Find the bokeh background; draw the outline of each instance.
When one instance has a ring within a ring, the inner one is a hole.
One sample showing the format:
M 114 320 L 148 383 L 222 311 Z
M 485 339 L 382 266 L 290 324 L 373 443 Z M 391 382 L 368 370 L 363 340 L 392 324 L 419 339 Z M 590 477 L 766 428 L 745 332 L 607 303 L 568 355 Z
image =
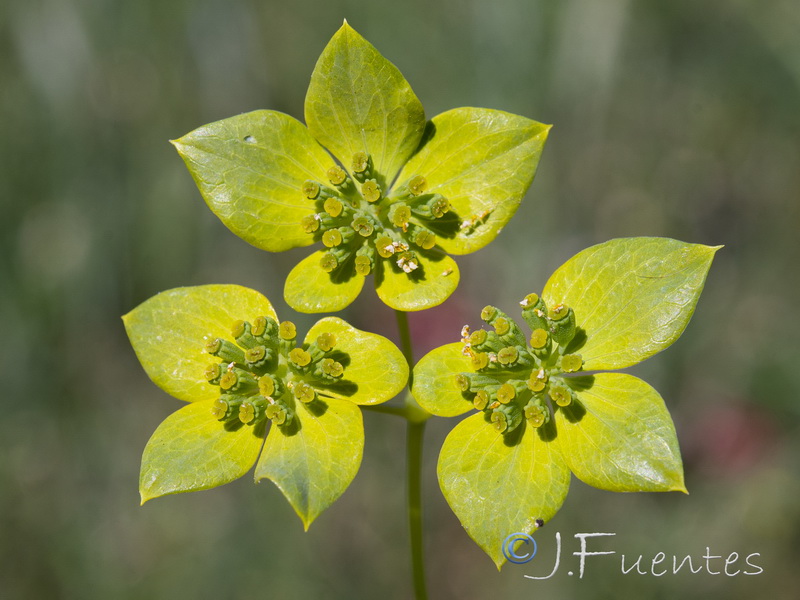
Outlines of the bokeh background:
M 800 552 L 800 365 L 798 304 L 800 249 L 800 5 L 793 0 L 670 0 L 457 0 L 389 2 L 334 0 L 6 0 L 0 4 L 0 370 L 0 598 L 409 598 L 411 594 L 404 508 L 404 423 L 392 417 L 367 413 L 365 461 L 351 488 L 307 532 L 272 483 L 252 484 L 249 477 L 214 491 L 168 497 L 139 507 L 137 484 L 140 453 L 157 424 L 181 405 L 150 383 L 129 348 L 119 316 L 160 290 L 189 284 L 240 283 L 265 292 L 285 319 L 292 314 L 281 300 L 282 280 L 306 250 L 273 255 L 251 248 L 228 231 L 209 213 L 169 140 L 205 123 L 262 107 L 301 117 L 306 86 L 317 57 L 344 17 L 404 72 L 430 116 L 460 105 L 509 110 L 554 125 L 535 182 L 515 218 L 487 250 L 461 258 L 462 286 L 442 307 L 411 317 L 418 353 L 457 338 L 462 323 L 477 323 L 480 307 L 491 302 L 511 311 L 526 293 L 540 290 L 552 269 L 586 246 L 620 236 L 655 235 L 726 246 L 717 256 L 694 319 L 678 344 L 632 371 L 658 388 L 674 414 L 691 494 L 612 494 L 575 482 L 560 514 L 540 533 L 540 555 L 528 565 L 497 569 L 462 530 L 441 496 L 435 477 L 436 451 L 455 420 L 435 419 L 427 429 L 424 484 L 428 578 L 432 598 L 542 597 L 607 598 L 796 598 Z M 713 555 L 739 554 L 736 571 L 751 552 L 764 573 L 756 576 L 680 572 L 663 576 L 620 574 L 620 554 L 646 565 L 658 552 L 701 560 L 707 549 Z M 394 317 L 369 291 L 343 317 L 396 339 Z M 589 542 L 592 550 L 616 550 L 616 556 L 589 557 L 583 581 L 573 575 L 578 532 L 615 532 L 617 537 Z M 549 581 L 530 581 L 552 571 L 556 531 L 563 537 L 562 567 Z M 294 315 L 303 329 L 312 319 Z

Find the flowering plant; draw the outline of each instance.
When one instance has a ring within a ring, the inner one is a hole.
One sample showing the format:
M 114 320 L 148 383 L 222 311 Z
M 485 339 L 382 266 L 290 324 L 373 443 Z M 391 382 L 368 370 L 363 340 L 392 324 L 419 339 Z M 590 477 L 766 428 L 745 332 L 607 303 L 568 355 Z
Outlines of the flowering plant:
M 528 338 L 510 316 L 490 305 L 480 315 L 494 330 L 463 328 L 462 341 L 437 348 L 421 359 L 414 369 L 413 394 L 422 407 L 438 416 L 457 416 L 474 408 L 479 411 L 458 424 L 446 438 L 439 457 L 438 476 L 444 495 L 468 532 L 499 566 L 506 560 L 500 543 L 511 532 L 532 533 L 555 515 L 567 495 L 571 472 L 587 484 L 611 491 L 685 491 L 679 447 L 673 423 L 661 397 L 650 385 L 630 374 L 604 372 L 629 367 L 668 347 L 680 336 L 693 313 L 716 249 L 663 238 L 630 238 L 613 240 L 584 250 L 562 265 L 546 283 L 542 295 L 530 294 L 521 303 L 523 317 L 532 330 Z
M 512 217 L 532 181 L 550 127 L 503 111 L 478 108 L 456 108 L 426 121 L 422 105 L 399 70 L 345 22 L 326 47 L 314 68 L 305 102 L 306 126 L 288 115 L 270 110 L 259 110 L 206 125 L 173 142 L 186 163 L 209 207 L 231 231 L 257 247 L 274 252 L 320 243 L 325 246 L 299 263 L 286 279 L 285 300 L 299 312 L 330 312 L 344 309 L 359 295 L 367 275 L 373 274 L 378 296 L 393 309 L 415 312 L 444 302 L 459 284 L 458 265 L 448 254 L 468 254 L 488 244 Z
M 319 320 L 300 343 L 293 322 L 279 322 L 270 301 L 256 291 L 233 285 L 208 285 L 174 289 L 155 295 L 122 318 L 132 345 L 148 376 L 167 393 L 190 403 L 171 415 L 157 428 L 144 450 L 140 480 L 141 502 L 164 495 L 213 488 L 241 477 L 255 465 L 255 480 L 269 478 L 277 484 L 307 526 L 349 486 L 361 463 L 364 441 L 362 416 L 358 405 L 375 405 L 390 399 L 405 386 L 408 376 L 407 362 L 395 345 L 383 337 L 356 329 L 335 316 Z

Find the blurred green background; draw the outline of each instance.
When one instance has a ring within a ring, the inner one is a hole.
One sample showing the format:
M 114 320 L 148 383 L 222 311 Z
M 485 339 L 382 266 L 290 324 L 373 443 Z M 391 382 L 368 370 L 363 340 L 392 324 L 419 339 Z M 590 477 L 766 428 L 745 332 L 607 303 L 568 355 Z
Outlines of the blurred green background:
M 795 598 L 800 556 L 800 364 L 798 307 L 800 247 L 800 7 L 796 1 L 454 0 L 396 2 L 228 0 L 5 0 L 0 6 L 0 359 L 3 393 L 0 427 L 0 598 L 407 598 L 411 596 L 404 507 L 404 424 L 390 416 L 366 414 L 367 443 L 361 472 L 345 495 L 306 532 L 272 483 L 252 484 L 249 477 L 214 491 L 163 498 L 139 508 L 137 484 L 140 453 L 157 424 L 181 405 L 148 381 L 127 342 L 119 316 L 162 289 L 196 283 L 240 283 L 265 292 L 285 319 L 291 314 L 281 299 L 283 278 L 307 250 L 273 255 L 248 247 L 210 214 L 169 140 L 211 121 L 258 108 L 273 108 L 301 118 L 306 87 L 317 57 L 344 17 L 404 72 L 430 116 L 460 105 L 502 109 L 554 124 L 534 186 L 513 221 L 488 249 L 459 259 L 463 283 L 442 307 L 411 317 L 419 353 L 457 338 L 462 323 L 477 323 L 480 307 L 490 302 L 510 311 L 527 292 L 540 290 L 552 270 L 580 249 L 616 236 L 656 235 L 727 247 L 718 254 L 696 313 L 684 337 L 665 353 L 633 370 L 659 389 L 674 414 L 691 495 L 611 494 L 574 482 L 563 510 L 539 535 L 540 555 L 526 566 L 507 565 L 500 573 L 464 532 L 444 501 L 435 480 L 436 451 L 455 420 L 436 419 L 427 428 L 424 483 L 428 579 L 432 598 L 541 597 L 608 598 Z M 700 559 L 708 547 L 712 555 L 740 554 L 735 571 L 752 552 L 762 575 L 621 575 L 620 554 L 649 561 L 657 552 Z M 343 317 L 396 339 L 394 317 L 369 291 Z M 616 550 L 618 555 L 589 557 L 583 581 L 574 576 L 577 532 L 615 532 L 616 538 L 590 541 L 590 550 Z M 551 572 L 556 531 L 563 540 L 562 569 L 547 582 L 525 579 Z M 302 329 L 313 320 L 297 316 Z

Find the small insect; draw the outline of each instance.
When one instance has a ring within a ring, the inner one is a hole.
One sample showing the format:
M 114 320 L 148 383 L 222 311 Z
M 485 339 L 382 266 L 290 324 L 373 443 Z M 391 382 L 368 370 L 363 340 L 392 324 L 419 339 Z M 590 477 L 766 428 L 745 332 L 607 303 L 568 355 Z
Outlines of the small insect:
M 442 275 L 444 277 L 446 277 L 452 274 L 453 273 L 453 269 L 450 268 L 443 270 Z
M 542 528 L 544 525 L 544 520 L 541 518 L 537 518 L 535 521 L 536 528 Z

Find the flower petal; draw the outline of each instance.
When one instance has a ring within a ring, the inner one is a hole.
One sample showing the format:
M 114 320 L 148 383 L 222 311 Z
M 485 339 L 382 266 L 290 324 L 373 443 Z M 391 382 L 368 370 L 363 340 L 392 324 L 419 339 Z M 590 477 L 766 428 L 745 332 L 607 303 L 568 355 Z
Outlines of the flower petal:
M 456 374 L 473 371 L 469 361 L 462 353 L 463 343 L 452 343 L 437 348 L 425 355 L 414 367 L 412 394 L 421 407 L 427 411 L 437 416 L 448 417 L 457 416 L 473 409 L 473 404 L 462 395 L 455 382 Z
M 682 463 L 674 426 L 669 413 L 657 391 L 643 381 L 631 375 L 616 373 L 601 373 L 585 378 L 570 379 L 577 384 L 582 380 L 587 381 L 586 386 L 576 390 L 578 401 L 556 411 L 557 438 L 567 463 L 574 474 L 585 483 L 601 489 L 620 492 L 643 491 L 685 491 Z
M 364 151 L 371 155 L 375 168 L 382 175 L 381 188 L 386 189 L 402 166 L 416 149 L 425 127 L 424 108 L 399 70 L 345 22 L 323 51 L 313 72 L 305 102 L 305 121 L 315 138 L 341 160 L 344 167 L 351 170 L 351 159 L 356 152 Z
M 206 340 L 218 337 L 231 339 L 231 325 L 237 320 L 252 320 L 259 316 L 267 316 L 277 319 L 274 309 L 268 300 L 256 291 L 236 285 L 205 285 L 192 287 L 177 288 L 163 292 L 147 300 L 122 318 L 132 346 L 149 377 L 161 388 L 177 398 L 190 402 L 213 399 L 219 396 L 219 388 L 208 383 L 204 374 L 208 364 L 219 361 L 203 351 Z
M 375 274 L 377 294 L 383 302 L 393 309 L 409 312 L 428 309 L 437 306 L 446 300 L 457 288 L 460 277 L 458 266 L 452 258 L 444 254 L 422 253 L 416 253 L 418 268 L 408 274 L 391 263 L 383 262 Z
M 523 117 L 500 111 L 480 108 L 457 108 L 434 117 L 428 127 L 419 151 L 405 165 L 396 182 L 401 185 L 414 176 L 422 175 L 428 183 L 427 193 L 440 193 L 449 200 L 455 213 L 462 222 L 462 228 L 453 230 L 448 238 L 440 234 L 439 243 L 448 253 L 465 254 L 478 250 L 493 240 L 514 214 L 532 182 L 550 126 Z
M 334 312 L 342 310 L 355 300 L 364 285 L 364 277 L 355 273 L 343 280 L 336 280 L 321 268 L 320 261 L 326 251 L 317 251 L 304 259 L 294 267 L 287 277 L 284 290 L 284 297 L 288 305 L 298 312 L 307 313 Z
M 362 460 L 364 440 L 363 423 L 360 409 L 351 402 L 328 397 L 308 405 L 298 403 L 296 418 L 300 428 L 289 433 L 278 427 L 271 428 L 256 468 L 255 480 L 270 479 L 276 484 L 302 520 L 306 530 L 319 514 L 334 502 L 346 489 L 355 476 Z
M 342 385 L 335 385 L 325 390 L 325 394 L 361 405 L 372 405 L 381 403 L 389 400 L 402 391 L 408 381 L 409 367 L 401 351 L 389 340 L 379 335 L 357 329 L 341 319 L 334 317 L 327 317 L 317 322 L 306 335 L 305 342 L 310 343 L 323 333 L 332 333 L 336 339 L 335 351 L 344 353 L 346 362 Z
M 280 251 L 312 244 L 314 240 L 300 225 L 301 219 L 314 211 L 314 203 L 302 194 L 302 184 L 308 179 L 327 183 L 326 170 L 335 164 L 329 154 L 315 141 L 302 123 L 283 113 L 267 110 L 259 110 L 208 124 L 172 142 L 184 160 L 209 207 L 232 232 L 254 246 L 270 251 Z
M 210 489 L 230 482 L 244 475 L 255 463 L 264 440 L 264 428 L 249 427 L 239 423 L 237 428 L 228 428 L 210 414 L 213 401 L 202 401 L 185 406 L 168 417 L 158 427 L 148 442 L 143 453 L 140 480 L 140 491 L 142 503 L 154 498 L 170 494 Z
M 585 331 L 585 343 L 579 350 L 586 370 L 618 369 L 636 364 L 671 345 L 683 332 L 693 313 L 715 253 L 719 248 L 654 237 L 614 239 L 584 250 L 559 267 L 546 284 L 542 295 L 549 308 L 563 302 L 574 309 L 577 325 Z
M 536 520 L 549 521 L 561 507 L 569 489 L 570 474 L 557 443 L 543 440 L 537 431 L 523 423 L 513 443 L 494 429 L 480 413 L 464 419 L 448 435 L 442 447 L 438 464 L 438 478 L 445 498 L 469 535 L 492 559 L 499 569 L 506 560 L 501 548 L 504 538 L 515 532 L 532 533 L 536 528 Z

